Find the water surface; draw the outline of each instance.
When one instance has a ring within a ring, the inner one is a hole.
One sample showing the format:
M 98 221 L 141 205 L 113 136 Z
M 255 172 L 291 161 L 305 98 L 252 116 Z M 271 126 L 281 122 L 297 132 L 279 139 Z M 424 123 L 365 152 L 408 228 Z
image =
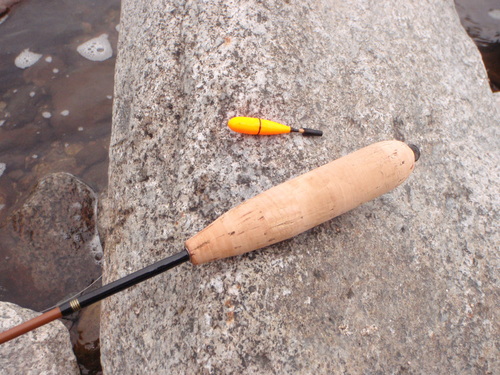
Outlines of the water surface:
M 114 70 L 120 6 L 120 0 L 98 0 L 90 1 L 68 0 L 23 0 L 6 11 L 0 26 L 0 168 L 0 299 L 40 311 L 57 303 L 65 296 L 69 296 L 92 283 L 100 274 L 99 259 L 89 258 L 85 253 L 99 246 L 91 236 L 95 228 L 92 194 L 104 193 L 107 186 L 108 153 L 111 121 Z M 66 320 L 83 374 L 100 372 L 98 348 L 98 309 L 93 309 L 90 313 L 85 311 Z M 114 55 L 103 61 L 91 61 L 76 50 L 81 44 L 106 33 Z M 90 190 L 61 175 L 50 181 L 51 189 L 40 189 L 40 181 L 56 172 L 67 172 L 79 178 Z M 37 62 L 24 69 L 16 66 L 16 59 L 25 49 L 40 56 Z M 40 191 L 49 196 L 40 197 Z

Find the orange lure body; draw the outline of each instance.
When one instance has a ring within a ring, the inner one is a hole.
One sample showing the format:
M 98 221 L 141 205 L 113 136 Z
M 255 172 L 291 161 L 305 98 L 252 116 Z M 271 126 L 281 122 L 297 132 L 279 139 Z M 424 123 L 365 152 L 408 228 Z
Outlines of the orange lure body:
M 294 132 L 299 132 L 306 136 L 309 135 L 321 136 L 322 132 L 318 130 L 308 129 L 304 128 L 298 129 L 272 121 L 258 118 L 244 117 L 234 117 L 229 120 L 228 127 L 232 130 L 239 133 L 254 135 L 273 135 L 284 134 Z

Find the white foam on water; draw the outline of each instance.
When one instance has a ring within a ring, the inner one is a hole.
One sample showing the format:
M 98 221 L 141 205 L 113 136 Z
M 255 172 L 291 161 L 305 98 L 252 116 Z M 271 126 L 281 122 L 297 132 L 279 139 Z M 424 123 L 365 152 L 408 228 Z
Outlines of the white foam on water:
M 51 118 L 52 114 L 51 113 L 46 111 L 47 112 L 43 112 L 42 115 L 43 117 L 47 119 Z
M 59 113 L 63 116 L 68 116 L 70 112 L 68 111 L 70 110 L 64 110 Z
M 40 54 L 33 52 L 29 51 L 29 49 L 25 49 L 16 57 L 15 62 L 16 67 L 23 69 L 25 69 L 35 64 L 42 56 L 42 54 Z
M 82 44 L 77 47 L 77 51 L 85 58 L 92 61 L 102 61 L 106 60 L 111 57 L 113 53 L 111 45 L 108 39 L 108 34 L 103 34 L 98 37 L 92 39 Z
M 500 20 L 500 9 L 493 9 L 488 12 L 488 13 L 491 18 L 498 20 Z
M 0 163 L 0 176 L 2 176 L 6 169 L 6 163 Z
M 47 56 L 45 59 L 46 62 L 51 63 L 52 61 L 52 57 L 51 56 Z

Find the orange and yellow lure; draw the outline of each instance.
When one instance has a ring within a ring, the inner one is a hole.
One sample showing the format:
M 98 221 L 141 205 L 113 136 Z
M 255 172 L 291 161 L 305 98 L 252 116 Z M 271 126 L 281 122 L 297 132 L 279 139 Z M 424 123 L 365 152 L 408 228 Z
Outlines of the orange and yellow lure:
M 323 131 L 305 128 L 296 129 L 273 121 L 258 118 L 242 117 L 234 117 L 229 120 L 228 125 L 231 130 L 241 133 L 255 135 L 272 135 L 296 132 L 300 133 L 305 136 L 322 136 L 322 132 Z

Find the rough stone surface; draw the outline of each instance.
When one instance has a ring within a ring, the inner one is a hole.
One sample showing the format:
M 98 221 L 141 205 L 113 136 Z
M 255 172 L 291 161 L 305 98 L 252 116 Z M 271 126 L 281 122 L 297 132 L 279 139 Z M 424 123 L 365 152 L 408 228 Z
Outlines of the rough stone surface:
M 8 10 L 11 6 L 21 1 L 19 0 L 0 0 L 0 14 L 2 14 Z
M 72 351 L 68 331 L 60 321 L 55 321 L 1 345 L 0 350 L 0 373 L 4 375 L 16 375 L 20 374 L 33 375 L 44 374 L 48 375 L 73 374 L 80 374 L 76 359 Z M 7 302 L 0 302 L 0 331 L 3 331 L 39 315 L 40 314 Z
M 78 359 L 80 366 L 86 369 L 92 369 L 95 374 L 100 368 L 100 343 L 99 338 L 100 316 L 100 303 L 96 303 L 82 310 L 82 311 L 77 324 L 77 331 L 78 337 L 74 337 L 74 352 Z
M 231 207 L 273 185 L 375 141 L 395 138 L 419 144 L 423 155 L 408 182 L 391 193 L 284 243 L 247 255 L 197 267 L 183 265 L 105 301 L 102 308 L 102 362 L 105 373 L 167 373 L 171 374 L 262 373 L 340 373 L 359 374 L 412 373 L 499 374 L 498 332 L 499 156 L 498 112 L 478 50 L 462 28 L 451 0 L 404 2 L 391 0 L 281 1 L 159 1 L 123 1 L 111 153 L 105 280 L 110 281 L 181 250 L 184 241 Z M 292 125 L 323 129 L 322 138 L 305 138 L 298 135 L 256 137 L 234 134 L 226 128 L 227 119 L 236 115 L 261 117 Z
M 42 310 L 54 305 L 69 295 L 73 295 L 91 284 L 101 273 L 101 267 L 99 263 L 102 258 L 102 250 L 96 225 L 97 211 L 97 196 L 91 188 L 71 174 L 61 172 L 48 175 L 36 185 L 28 199 L 12 216 L 10 222 L 3 230 L 12 229 L 12 236 L 5 236 L 7 243 L 1 244 L 6 255 L 0 266 L 0 284 L 7 287 L 0 289 L 0 297 L 26 307 L 38 310 Z

